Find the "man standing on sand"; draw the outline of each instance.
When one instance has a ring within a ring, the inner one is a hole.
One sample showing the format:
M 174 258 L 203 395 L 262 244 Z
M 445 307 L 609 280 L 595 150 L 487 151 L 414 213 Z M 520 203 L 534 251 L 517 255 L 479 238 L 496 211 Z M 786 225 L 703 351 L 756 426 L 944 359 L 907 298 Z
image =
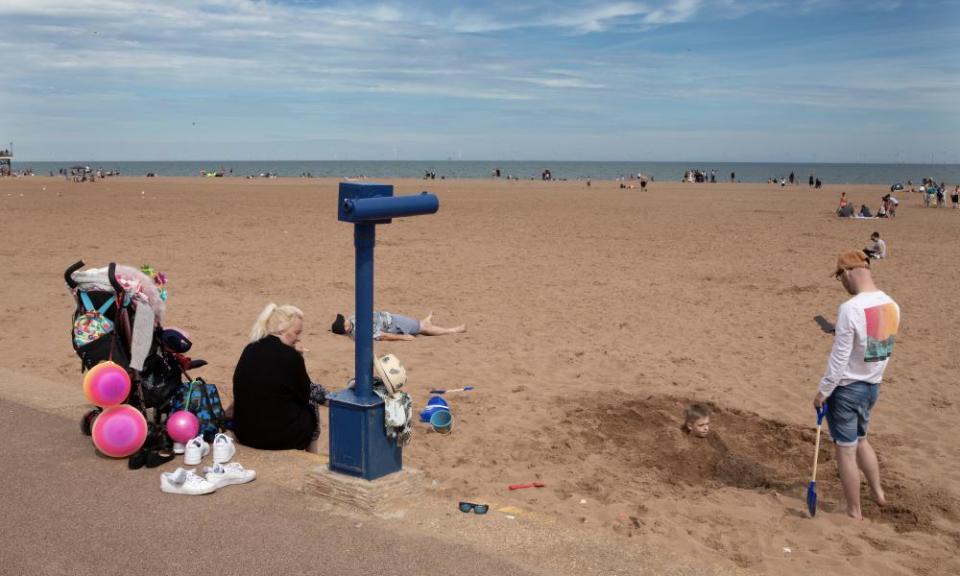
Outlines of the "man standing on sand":
M 862 520 L 860 500 L 860 471 L 865 475 L 873 499 L 881 506 L 886 503 L 880 480 L 878 458 L 866 437 L 872 409 L 878 398 L 880 383 L 895 342 L 900 319 L 899 307 L 890 297 L 876 287 L 872 278 L 869 259 L 863 251 L 853 250 L 840 254 L 834 275 L 852 297 L 839 307 L 832 350 L 814 402 L 818 410 L 826 403 L 828 426 L 836 447 L 836 457 L 840 479 L 847 505 L 847 515 Z

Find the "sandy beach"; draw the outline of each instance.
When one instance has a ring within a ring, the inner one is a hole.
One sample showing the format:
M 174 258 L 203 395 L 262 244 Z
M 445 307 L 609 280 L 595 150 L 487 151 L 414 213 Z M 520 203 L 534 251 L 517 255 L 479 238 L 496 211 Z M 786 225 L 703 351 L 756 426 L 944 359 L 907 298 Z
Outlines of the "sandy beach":
M 459 541 L 543 574 L 642 573 L 624 561 L 656 551 L 658 566 L 694 573 L 934 575 L 960 573 L 960 451 L 949 427 L 960 417 L 959 360 L 952 351 L 960 335 L 952 297 L 960 283 L 960 268 L 950 262 L 960 246 L 960 210 L 923 208 L 920 196 L 902 192 L 896 220 L 839 220 L 833 213 L 840 195 L 876 210 L 886 185 L 795 186 L 653 182 L 646 190 L 618 188 L 618 183 L 478 180 L 393 181 L 397 194 L 433 191 L 442 205 L 436 215 L 403 219 L 378 228 L 375 308 L 421 317 L 432 311 L 438 325 L 468 324 L 466 334 L 377 344 L 377 353 L 394 353 L 405 363 L 416 411 L 423 407 L 431 388 L 476 387 L 470 392 L 447 395 L 456 420 L 454 434 L 442 436 L 419 424 L 403 459 L 432 482 L 422 505 L 404 518 L 380 519 L 385 527 Z M 331 389 L 343 388 L 353 372 L 353 341 L 328 332 L 335 313 L 353 311 L 353 229 L 336 219 L 337 181 L 325 179 L 114 178 L 79 185 L 57 178 L 0 179 L 0 263 L 5 271 L 0 307 L 6 328 L 0 336 L 0 398 L 74 420 L 84 411 L 79 362 L 68 342 L 73 303 L 61 276 L 72 262 L 150 264 L 168 275 L 167 325 L 188 329 L 194 341 L 193 355 L 211 363 L 199 373 L 229 402 L 233 369 L 257 313 L 269 301 L 295 304 L 306 312 L 305 355 L 310 376 Z M 866 500 L 863 523 L 845 518 L 831 443 L 820 448 L 819 515 L 807 519 L 804 497 L 812 463 L 816 417 L 811 404 L 833 340 L 813 320 L 819 314 L 832 321 L 846 294 L 831 275 L 838 252 L 867 245 L 874 230 L 888 242 L 889 259 L 874 265 L 876 283 L 901 305 L 903 322 L 870 427 L 890 505 L 882 509 Z M 245 448 L 265 480 L 298 490 L 314 456 L 262 453 Z M 694 400 L 711 405 L 714 441 L 693 441 L 679 432 L 683 407 Z M 491 502 L 497 530 L 462 524 L 455 506 L 460 499 Z M 526 546 L 513 531 L 534 531 L 546 540 Z M 507 484 L 543 481 L 545 488 L 508 491 Z M 580 542 L 575 546 L 549 552 L 545 542 Z M 116 473 L 126 462 L 102 461 L 104 473 Z

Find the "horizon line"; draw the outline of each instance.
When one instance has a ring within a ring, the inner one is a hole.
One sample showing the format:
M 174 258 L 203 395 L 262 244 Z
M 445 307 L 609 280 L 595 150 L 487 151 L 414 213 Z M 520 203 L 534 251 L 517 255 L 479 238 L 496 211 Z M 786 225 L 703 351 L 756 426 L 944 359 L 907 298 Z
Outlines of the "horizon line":
M 225 159 L 166 159 L 138 160 L 120 159 L 98 160 L 66 160 L 62 159 L 44 160 L 33 159 L 19 160 L 10 156 L 11 163 L 26 163 L 30 162 L 86 164 L 115 162 L 132 163 L 252 163 L 287 162 L 295 163 L 358 162 L 413 163 L 435 162 L 440 163 L 552 163 L 587 163 L 652 164 L 663 163 L 674 164 L 691 163 L 695 169 L 697 164 L 788 164 L 801 165 L 805 164 L 828 165 L 852 164 L 857 165 L 912 165 L 943 166 L 960 165 L 960 162 L 902 161 L 838 161 L 792 160 L 766 160 L 762 161 L 750 160 L 618 160 L 522 159 L 518 160 L 488 159 L 467 160 L 461 159 L 327 159 L 267 159 L 247 160 Z

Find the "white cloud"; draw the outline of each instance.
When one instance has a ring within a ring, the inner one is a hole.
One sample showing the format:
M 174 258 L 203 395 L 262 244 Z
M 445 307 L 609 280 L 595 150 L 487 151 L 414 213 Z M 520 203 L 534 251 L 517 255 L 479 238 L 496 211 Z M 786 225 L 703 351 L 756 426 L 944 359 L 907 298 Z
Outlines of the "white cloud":
M 276 118 L 288 110 L 307 111 L 325 106 L 323 114 L 365 116 L 364 105 L 400 100 L 412 109 L 398 112 L 409 117 L 442 107 L 470 112 L 482 124 L 492 118 L 528 119 L 542 113 L 544 121 L 607 126 L 630 119 L 649 103 L 696 107 L 701 104 L 757 109 L 786 104 L 809 110 L 922 110 L 933 114 L 958 113 L 955 94 L 960 92 L 957 52 L 942 35 L 905 39 L 903 57 L 877 55 L 876 49 L 892 40 L 875 31 L 861 30 L 834 37 L 816 36 L 814 53 L 796 37 L 786 36 L 775 45 L 744 47 L 737 38 L 711 38 L 724 52 L 686 52 L 676 39 L 711 33 L 707 20 L 734 19 L 755 13 L 775 24 L 802 11 L 837 11 L 842 4 L 823 0 L 613 0 L 556 1 L 492 0 L 482 5 L 417 1 L 325 4 L 246 0 L 179 1 L 143 0 L 0 0 L 0 53 L 13 56 L 0 89 L 0 100 L 18 121 L 100 114 L 150 115 L 175 107 L 193 114 L 216 114 L 222 102 L 246 104 L 245 112 L 269 107 Z M 908 49 L 927 51 L 911 57 Z
M 677 0 L 677 1 L 652 11 L 644 17 L 644 21 L 649 24 L 669 24 L 685 22 L 693 18 L 697 13 L 701 5 L 700 0 Z

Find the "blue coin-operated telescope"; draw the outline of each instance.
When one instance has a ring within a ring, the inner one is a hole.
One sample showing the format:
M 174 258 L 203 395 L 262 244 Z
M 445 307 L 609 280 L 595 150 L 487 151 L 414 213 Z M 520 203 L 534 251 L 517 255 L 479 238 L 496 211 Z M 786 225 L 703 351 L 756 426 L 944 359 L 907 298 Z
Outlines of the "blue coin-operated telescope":
M 387 438 L 384 423 L 384 402 L 372 391 L 373 355 L 374 249 L 377 224 L 389 224 L 392 218 L 435 213 L 439 207 L 438 197 L 425 191 L 418 195 L 393 197 L 393 185 L 358 183 L 341 183 L 339 189 L 338 220 L 354 224 L 354 240 L 356 255 L 355 288 L 355 383 L 353 387 L 328 395 L 329 419 L 330 470 L 371 480 L 402 470 L 402 449 L 395 441 Z

